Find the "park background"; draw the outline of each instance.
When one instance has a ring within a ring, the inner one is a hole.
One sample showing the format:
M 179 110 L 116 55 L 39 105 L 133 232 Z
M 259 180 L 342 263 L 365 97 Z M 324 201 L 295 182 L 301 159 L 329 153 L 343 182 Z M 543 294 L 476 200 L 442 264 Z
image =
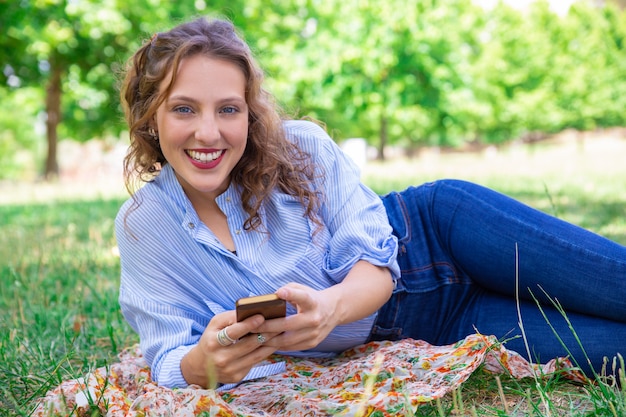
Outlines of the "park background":
M 466 178 L 495 188 L 551 213 L 626 244 L 626 163 L 626 1 L 549 1 L 409 0 L 170 1 L 0 0 L 0 269 L 0 324 L 0 415 L 28 415 L 38 397 L 63 380 L 111 362 L 120 349 L 137 341 L 121 316 L 117 304 L 119 267 L 112 221 L 125 196 L 121 165 L 128 142 L 117 91 L 122 67 L 132 52 L 154 34 L 195 16 L 210 15 L 231 18 L 252 47 L 267 74 L 267 86 L 287 113 L 296 117 L 309 116 L 324 122 L 330 134 L 341 144 L 349 138 L 362 138 L 368 145 L 368 161 L 362 165 L 364 181 L 379 193 L 443 177 Z M 581 414 L 615 409 L 626 414 L 625 395 L 584 391 L 582 400 L 563 387 L 567 394 L 550 395 L 545 415 L 578 415 L 572 411 L 584 403 Z M 545 405 L 545 387 L 532 387 L 532 396 L 518 395 L 514 401 Z M 494 415 L 505 415 L 506 402 L 486 396 L 471 401 L 491 404 Z M 562 414 L 549 408 L 561 402 L 571 411 Z M 484 392 L 491 378 L 474 383 Z M 512 392 L 530 389 L 513 384 Z M 485 391 L 497 392 L 492 384 Z M 481 415 L 491 415 L 480 406 Z
M 389 147 L 398 147 L 415 156 L 422 148 L 462 149 L 540 140 L 567 129 L 590 131 L 626 125 L 626 19 L 622 1 L 564 0 L 544 1 L 444 0 L 384 1 L 298 0 L 271 2 L 259 0 L 231 0 L 166 2 L 157 0 L 113 1 L 14 0 L 0 3 L 0 166 L 0 180 L 54 179 L 63 173 L 76 176 L 91 174 L 69 172 L 72 148 L 69 142 L 102 141 L 89 151 L 108 150 L 128 142 L 117 92 L 122 68 L 132 52 L 155 33 L 191 17 L 208 14 L 229 17 L 242 32 L 267 72 L 267 86 L 290 116 L 310 116 L 324 122 L 337 141 L 363 137 L 382 159 Z

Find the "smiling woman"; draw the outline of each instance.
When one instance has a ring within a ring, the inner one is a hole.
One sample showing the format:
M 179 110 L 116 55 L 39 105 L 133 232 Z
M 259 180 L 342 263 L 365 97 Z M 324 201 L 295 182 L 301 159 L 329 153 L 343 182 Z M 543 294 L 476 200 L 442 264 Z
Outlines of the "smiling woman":
M 248 110 L 245 98 L 246 79 L 240 69 L 233 63 L 196 54 L 180 62 L 175 79 L 170 76 L 162 81 L 160 90 L 161 94 L 169 93 L 156 112 L 153 129 L 164 156 L 175 173 L 176 177 L 202 221 L 210 227 L 227 248 L 234 251 L 234 244 L 228 231 L 227 219 L 215 203 L 215 199 L 229 187 L 231 172 L 241 159 L 247 143 L 248 125 Z
M 121 261 L 120 305 L 126 319 L 140 335 L 141 347 L 155 380 L 164 387 L 186 387 L 192 384 L 208 387 L 251 380 L 277 372 L 263 362 L 277 351 L 288 356 L 331 357 L 368 341 L 418 339 L 439 345 L 450 345 L 477 331 L 507 340 L 507 347 L 545 359 L 569 355 L 588 372 L 600 370 L 604 358 L 626 350 L 626 248 L 618 244 L 479 185 L 459 180 L 442 180 L 379 196 L 361 182 L 359 170 L 322 128 L 313 122 L 285 118 L 262 87 L 263 75 L 246 44 L 228 21 L 197 19 L 155 36 L 131 58 L 122 94 L 131 136 L 130 151 L 125 162 L 127 185 L 136 177 L 148 181 L 120 209 L 115 226 Z M 273 293 L 287 304 L 286 317 L 266 319 L 261 313 L 237 322 L 235 304 L 240 298 Z M 570 320 L 565 323 L 560 311 L 549 302 L 556 297 Z M 580 346 L 579 339 L 590 341 L 590 345 Z

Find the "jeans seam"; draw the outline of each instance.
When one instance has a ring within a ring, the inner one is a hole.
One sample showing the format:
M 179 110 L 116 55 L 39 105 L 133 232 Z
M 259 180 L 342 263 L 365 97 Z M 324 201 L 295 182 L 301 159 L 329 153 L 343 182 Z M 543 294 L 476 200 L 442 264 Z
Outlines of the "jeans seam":
M 412 226 L 410 217 L 409 217 L 405 202 L 400 193 L 397 193 L 395 196 L 398 202 L 398 204 L 402 212 L 402 218 L 404 223 L 405 229 L 405 236 L 400 237 L 400 241 L 405 245 L 412 240 Z

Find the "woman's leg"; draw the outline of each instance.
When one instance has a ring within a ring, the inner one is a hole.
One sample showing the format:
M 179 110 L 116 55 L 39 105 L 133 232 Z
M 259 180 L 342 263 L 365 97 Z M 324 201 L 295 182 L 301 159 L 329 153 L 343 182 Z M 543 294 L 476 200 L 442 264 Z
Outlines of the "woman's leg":
M 532 299 L 528 291 L 541 298 L 543 292 L 558 300 L 568 310 L 626 322 L 626 247 L 586 230 L 531 208 L 499 193 L 474 184 L 460 181 L 441 181 L 430 194 L 430 214 L 441 244 L 452 257 L 455 263 L 480 286 L 508 296 L 514 295 L 518 285 L 523 299 Z
M 618 351 L 626 351 L 626 248 L 600 236 L 540 212 L 480 185 L 447 179 L 383 197 L 390 221 L 400 241 L 399 261 L 402 271 L 398 291 L 382 310 L 372 338 L 399 337 L 417 337 L 436 343 L 449 343 L 476 330 L 502 338 L 519 335 L 516 305 L 516 288 L 519 288 L 523 324 L 527 323 L 526 334 L 542 360 L 567 353 L 560 345 L 533 300 L 533 295 L 543 301 L 551 323 L 565 339 L 571 334 L 566 323 L 543 296 L 544 292 L 558 300 L 574 323 L 574 328 L 582 341 L 597 348 L 593 360 L 597 366 L 603 353 L 611 355 Z M 524 347 L 518 341 L 511 341 L 509 346 L 519 351 Z

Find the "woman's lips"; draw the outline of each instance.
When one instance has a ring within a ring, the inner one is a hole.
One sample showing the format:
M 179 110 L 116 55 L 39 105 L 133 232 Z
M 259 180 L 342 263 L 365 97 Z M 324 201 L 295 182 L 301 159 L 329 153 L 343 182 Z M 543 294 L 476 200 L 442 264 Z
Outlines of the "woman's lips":
M 218 165 L 221 161 L 226 151 L 227 150 L 205 151 L 191 150 L 187 150 L 186 153 L 190 160 L 193 165 L 198 168 L 203 169 L 209 169 L 213 168 Z

